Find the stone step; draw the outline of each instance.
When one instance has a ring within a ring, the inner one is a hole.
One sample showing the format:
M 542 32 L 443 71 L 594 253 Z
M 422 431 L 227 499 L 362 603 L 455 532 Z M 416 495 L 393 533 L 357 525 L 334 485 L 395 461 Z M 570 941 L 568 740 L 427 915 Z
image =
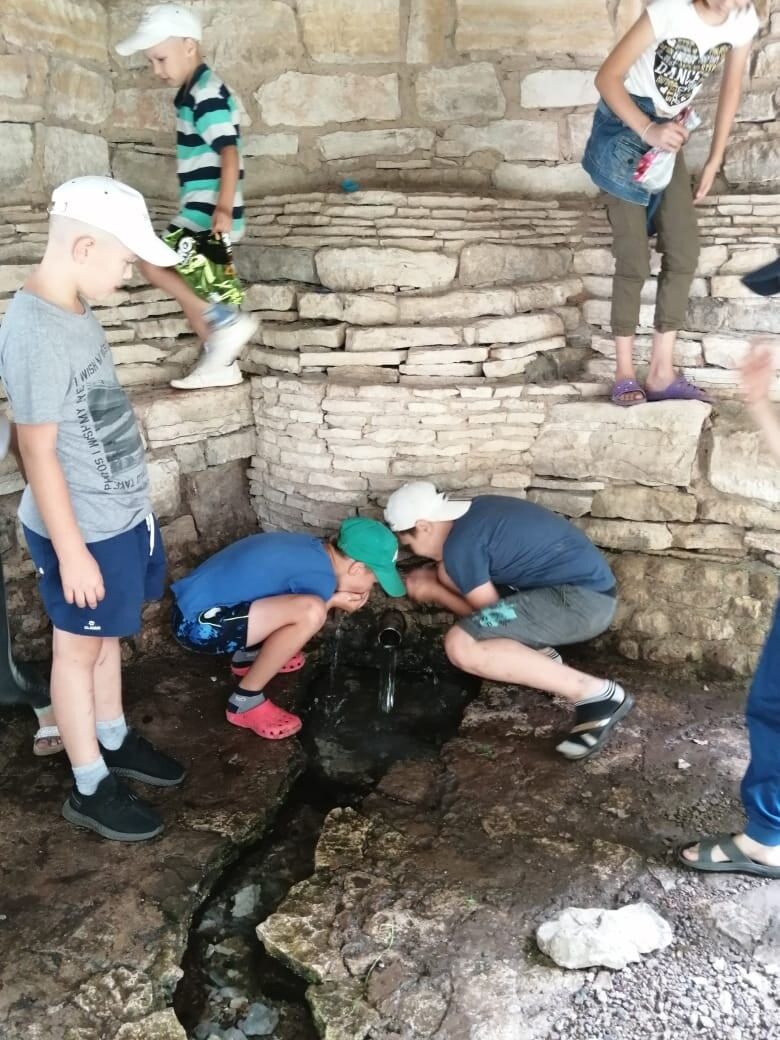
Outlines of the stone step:
M 346 328 L 345 324 L 325 325 L 312 322 L 301 321 L 278 327 L 264 326 L 260 333 L 263 345 L 284 350 L 303 350 L 313 347 L 321 347 L 335 350 L 341 348 L 345 343 Z

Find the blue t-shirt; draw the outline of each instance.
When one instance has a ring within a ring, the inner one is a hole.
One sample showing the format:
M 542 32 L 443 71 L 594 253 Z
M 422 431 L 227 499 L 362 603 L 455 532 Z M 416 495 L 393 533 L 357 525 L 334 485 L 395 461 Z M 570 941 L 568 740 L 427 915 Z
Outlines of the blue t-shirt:
M 455 521 L 444 545 L 443 560 L 447 573 L 464 596 L 490 580 L 497 586 L 511 586 L 519 590 L 572 584 L 606 593 L 615 587 L 615 579 L 604 557 L 585 535 L 565 518 L 534 503 L 509 497 L 486 495 L 475 497 L 466 515 Z
M 172 585 L 172 590 L 184 618 L 194 618 L 200 611 L 216 606 L 226 606 L 286 594 L 305 594 L 317 596 L 327 602 L 336 591 L 337 580 L 330 558 L 322 542 L 318 539 L 307 535 L 280 532 L 251 535 L 227 547 L 208 559 L 187 576 Z

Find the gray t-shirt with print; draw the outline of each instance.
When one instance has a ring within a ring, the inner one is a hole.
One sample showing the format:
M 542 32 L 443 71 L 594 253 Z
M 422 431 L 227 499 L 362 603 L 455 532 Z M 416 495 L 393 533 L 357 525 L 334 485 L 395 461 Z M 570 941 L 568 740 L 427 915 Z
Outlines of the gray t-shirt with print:
M 111 352 L 102 327 L 86 304 L 83 315 L 67 311 L 21 289 L 11 302 L 0 327 L 0 370 L 17 424 L 58 424 L 56 449 L 82 535 L 86 543 L 104 540 L 132 529 L 150 513 L 149 483 L 141 438 L 129 399 L 117 380 Z M 18 515 L 24 524 L 38 534 L 49 537 L 29 485 L 24 491 Z

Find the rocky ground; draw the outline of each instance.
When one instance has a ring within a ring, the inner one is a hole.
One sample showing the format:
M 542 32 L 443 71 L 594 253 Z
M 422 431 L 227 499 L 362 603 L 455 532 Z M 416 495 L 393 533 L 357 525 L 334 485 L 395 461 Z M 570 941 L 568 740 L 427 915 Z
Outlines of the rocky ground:
M 31 719 L 16 711 L 1 714 L 3 886 L 0 896 L 0 1038 L 12 1040 L 179 1040 L 185 1033 L 171 1008 L 192 916 L 212 887 L 216 893 L 197 914 L 175 1008 L 190 1037 L 237 1040 L 260 1035 L 282 1040 L 588 1040 L 722 1036 L 739 1040 L 769 1040 L 780 1033 L 780 887 L 730 876 L 702 877 L 677 868 L 672 850 L 679 841 L 739 824 L 737 785 L 746 757 L 741 685 L 700 681 L 608 662 L 598 665 L 624 679 L 637 696 L 637 707 L 602 754 L 581 766 L 562 762 L 552 748 L 566 712 L 534 692 L 488 686 L 468 707 L 458 733 L 437 752 L 392 766 L 373 791 L 348 803 L 302 782 L 264 841 L 257 841 L 304 765 L 299 744 L 260 744 L 227 727 L 221 713 L 222 672 L 209 668 L 184 672 L 152 661 L 130 671 L 130 711 L 138 725 L 191 764 L 191 774 L 182 792 L 155 795 L 170 825 L 161 840 L 134 850 L 72 832 L 57 815 L 68 785 L 64 760 L 37 762 L 30 754 Z M 674 929 L 672 945 L 621 971 L 559 969 L 538 951 L 535 928 L 565 906 L 616 907 L 641 900 L 651 904 Z M 252 849 L 226 874 L 240 847 Z

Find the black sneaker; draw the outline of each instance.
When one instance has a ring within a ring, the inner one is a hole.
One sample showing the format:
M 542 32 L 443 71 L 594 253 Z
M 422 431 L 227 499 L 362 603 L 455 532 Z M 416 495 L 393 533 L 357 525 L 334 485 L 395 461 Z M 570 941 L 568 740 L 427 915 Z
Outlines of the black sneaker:
M 134 779 L 158 787 L 176 786 L 184 780 L 187 772 L 182 765 L 166 754 L 158 750 L 148 741 L 134 730 L 130 729 L 118 750 L 108 750 L 101 745 L 101 751 L 105 762 L 110 771 L 117 775 Z
M 99 783 L 94 795 L 82 795 L 75 786 L 63 807 L 62 814 L 67 821 L 77 826 L 89 829 L 108 839 L 125 842 L 138 842 L 153 838 L 162 833 L 164 826 L 162 819 L 154 809 L 140 799 L 120 780 L 110 774 Z

